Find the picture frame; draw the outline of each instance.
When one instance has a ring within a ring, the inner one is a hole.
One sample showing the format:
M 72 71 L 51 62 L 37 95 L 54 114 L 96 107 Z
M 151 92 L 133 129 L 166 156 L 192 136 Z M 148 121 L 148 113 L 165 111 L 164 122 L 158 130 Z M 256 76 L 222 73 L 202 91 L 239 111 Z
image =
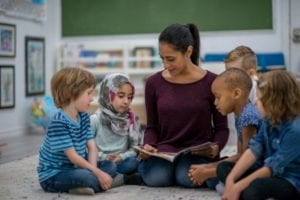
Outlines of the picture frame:
M 0 65 L 0 109 L 9 108 L 14 108 L 15 106 L 15 73 L 14 66 L 10 65 Z
M 133 67 L 138 68 L 152 68 L 153 66 L 153 61 L 151 61 L 152 56 L 153 58 L 154 52 L 154 48 L 152 47 L 135 47 L 133 51 L 133 57 L 134 57 L 138 60 L 133 63 Z
M 41 95 L 45 94 L 45 42 L 44 38 L 40 37 L 32 37 L 29 36 L 25 37 L 25 70 L 26 92 L 26 96 L 30 96 Z
M 0 23 L 0 57 L 15 57 L 16 55 L 16 26 L 12 24 Z

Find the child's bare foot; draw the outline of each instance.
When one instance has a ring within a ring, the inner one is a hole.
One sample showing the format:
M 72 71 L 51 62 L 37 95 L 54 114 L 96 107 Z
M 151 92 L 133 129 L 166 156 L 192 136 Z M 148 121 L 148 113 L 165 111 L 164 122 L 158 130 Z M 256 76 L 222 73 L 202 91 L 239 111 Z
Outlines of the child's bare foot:
M 207 179 L 215 176 L 215 168 L 210 166 L 209 164 L 194 164 L 196 165 L 191 165 L 189 172 L 189 176 L 191 180 L 193 183 L 198 185 L 201 186 Z

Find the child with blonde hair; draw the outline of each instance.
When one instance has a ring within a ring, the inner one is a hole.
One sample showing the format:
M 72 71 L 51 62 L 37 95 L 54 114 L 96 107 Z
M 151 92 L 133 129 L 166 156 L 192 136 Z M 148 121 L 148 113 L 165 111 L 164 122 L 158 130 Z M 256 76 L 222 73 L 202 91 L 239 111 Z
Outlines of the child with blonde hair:
M 237 154 L 229 157 L 224 160 L 235 163 L 241 155 L 247 148 L 248 142 L 252 137 L 257 132 L 260 121 L 260 116 L 257 110 L 253 104 L 249 101 L 248 96 L 252 86 L 251 80 L 247 73 L 240 69 L 232 68 L 225 71 L 218 76 L 214 81 L 212 85 L 212 91 L 215 97 L 214 103 L 216 107 L 221 114 L 225 116 L 230 113 L 234 113 L 236 117 L 236 125 L 238 137 L 237 148 Z M 192 165 L 189 171 L 189 175 L 191 179 L 195 184 L 202 185 L 202 183 L 210 178 L 216 177 L 216 169 L 218 163 L 224 161 L 223 159 L 222 161 L 204 164 L 196 164 Z
M 99 150 L 99 161 L 110 161 L 118 173 L 128 175 L 136 173 L 138 164 L 137 153 L 134 151 L 133 146 L 141 144 L 141 140 L 143 136 L 140 124 L 137 118 L 131 110 L 130 106 L 134 97 L 135 90 L 133 84 L 126 75 L 119 73 L 114 73 L 106 76 L 104 80 L 101 82 L 99 100 L 100 107 L 95 114 L 90 117 L 91 121 L 92 130 L 95 136 L 96 143 Z M 127 175 L 125 178 L 125 184 Z
M 241 198 L 245 200 L 252 199 L 256 200 L 273 198 L 276 199 L 299 199 L 300 189 L 300 95 L 300 88 L 294 77 L 286 71 L 273 71 L 262 75 L 258 80 L 257 91 L 258 100 L 256 104 L 260 112 L 264 119 L 258 134 L 249 142 L 249 149 L 247 149 L 233 168 L 230 163 L 224 162 L 218 165 L 217 175 L 225 184 L 225 191 L 222 197 L 223 200 L 236 200 Z
M 60 109 L 52 118 L 50 122 L 43 142 L 40 148 L 38 170 L 40 184 L 44 191 L 51 192 L 65 192 L 81 194 L 89 194 L 89 195 L 109 189 L 112 183 L 112 176 L 115 176 L 115 172 L 110 170 L 111 168 L 110 163 L 101 162 L 97 162 L 97 157 L 98 153 L 94 137 L 91 130 L 89 117 L 87 111 L 93 98 L 93 92 L 96 82 L 94 76 L 87 71 L 79 68 L 64 68 L 53 75 L 51 82 L 51 89 L 55 104 Z
M 249 98 L 252 104 L 255 104 L 256 98 L 257 100 L 256 93 L 256 82 L 258 78 L 257 77 L 257 58 L 255 52 L 250 48 L 246 46 L 241 45 L 230 51 L 224 61 L 226 70 L 227 69 L 234 68 L 238 68 L 243 70 L 251 77 L 252 81 L 252 88 L 249 94 Z

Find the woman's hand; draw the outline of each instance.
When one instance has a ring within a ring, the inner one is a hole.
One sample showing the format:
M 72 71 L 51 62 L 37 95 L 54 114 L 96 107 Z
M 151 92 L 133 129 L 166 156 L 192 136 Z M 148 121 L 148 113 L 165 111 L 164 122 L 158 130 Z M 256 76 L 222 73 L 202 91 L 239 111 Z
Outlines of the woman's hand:
M 148 144 L 145 144 L 143 147 L 143 149 L 149 152 L 156 153 L 158 150 L 154 147 Z M 148 159 L 150 156 L 151 155 L 148 155 L 142 152 L 139 153 L 139 158 L 142 160 Z
M 210 145 L 210 147 L 202 150 L 191 151 L 193 152 L 190 152 L 194 155 L 202 156 L 205 157 L 213 159 L 214 158 L 219 154 L 219 146 L 217 144 L 214 144 Z

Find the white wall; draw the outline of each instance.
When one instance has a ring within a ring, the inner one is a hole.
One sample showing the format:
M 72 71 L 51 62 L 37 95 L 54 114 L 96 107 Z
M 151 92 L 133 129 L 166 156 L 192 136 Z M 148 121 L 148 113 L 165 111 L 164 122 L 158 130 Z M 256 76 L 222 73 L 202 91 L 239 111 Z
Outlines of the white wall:
M 300 42 L 296 43 L 292 41 L 293 35 L 292 37 L 293 29 L 296 28 L 300 28 L 300 1 L 298 0 L 290 0 L 291 2 L 290 6 L 291 10 L 290 23 L 291 24 L 290 31 L 290 46 L 291 52 L 290 56 L 291 62 L 291 70 L 294 72 L 300 77 Z
M 7 17 L 0 13 L 0 22 L 4 23 L 15 24 L 16 26 L 16 58 L 0 58 L 0 64 L 9 64 L 15 66 L 15 108 L 0 110 L 0 138 L 10 135 L 23 134 L 28 126 L 28 109 L 30 104 L 33 100 L 33 97 L 26 97 L 25 92 L 25 36 L 29 36 L 44 37 L 46 46 L 46 61 L 45 65 L 46 71 L 46 93 L 49 94 L 49 85 L 50 79 L 53 73 L 53 67 L 55 63 L 56 47 L 59 42 L 61 33 L 60 28 L 61 21 L 60 6 L 60 0 L 47 0 L 47 21 L 40 23 L 29 20 L 19 18 Z

